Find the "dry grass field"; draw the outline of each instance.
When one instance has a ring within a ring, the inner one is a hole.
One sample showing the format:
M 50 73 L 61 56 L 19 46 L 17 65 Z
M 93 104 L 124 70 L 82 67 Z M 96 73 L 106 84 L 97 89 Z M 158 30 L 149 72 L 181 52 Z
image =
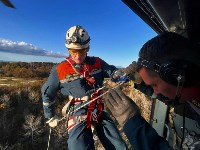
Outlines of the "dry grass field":
M 7 77 L 1 77 L 0 80 L 0 87 L 3 86 L 15 86 L 24 85 L 40 81 L 41 80 L 36 79 L 26 78 L 21 78 Z M 43 81 L 42 79 L 41 81 Z
M 31 134 L 27 136 L 27 130 L 23 127 L 27 127 L 27 116 L 31 117 L 38 119 L 44 119 L 43 117 L 41 97 L 41 92 L 40 94 L 41 87 L 45 79 L 41 80 L 35 79 L 18 78 L 6 77 L 2 77 L 0 80 L 0 112 L 1 112 L 0 116 L 2 120 L 0 127 L 4 131 L 1 138 L 0 143 L 0 148 L 10 147 L 17 148 L 20 144 L 20 149 L 24 150 L 28 147 L 33 146 L 37 147 L 38 146 L 43 147 L 42 149 L 47 146 L 46 143 L 49 130 L 48 126 L 46 126 L 41 120 L 37 125 L 37 130 L 41 132 L 41 135 L 36 135 L 37 132 L 34 131 L 34 139 L 38 139 L 31 142 L 30 138 L 32 137 Z M 149 98 L 137 90 L 133 88 L 133 82 L 130 82 L 123 85 L 123 90 L 128 96 L 134 100 L 141 110 L 142 116 L 149 122 L 151 111 L 152 104 Z M 66 142 L 65 131 L 65 125 L 61 123 L 59 126 L 52 131 L 52 142 L 51 146 L 54 150 L 54 148 L 63 149 L 67 145 L 62 146 L 61 144 Z M 56 110 L 58 114 L 61 112 L 61 108 L 64 106 L 65 98 L 59 95 L 57 99 L 57 108 Z M 99 140 L 95 141 L 96 150 L 104 150 L 104 149 Z M 123 132 L 119 127 L 123 138 L 127 143 L 130 149 L 132 149 L 126 137 Z M 112 88 L 117 85 L 112 82 L 106 85 L 108 88 Z M 29 140 L 29 142 L 24 145 L 21 142 L 22 138 L 24 140 Z M 28 123 L 28 128 L 30 125 L 29 123 L 38 123 L 33 121 Z M 12 127 L 15 123 L 15 128 Z M 11 117 L 4 117 L 9 115 Z M 14 134 L 15 139 L 12 138 Z M 4 141 L 7 141 L 6 145 Z M 8 135 L 10 136 L 3 136 Z M 20 134 L 17 133 L 20 132 Z

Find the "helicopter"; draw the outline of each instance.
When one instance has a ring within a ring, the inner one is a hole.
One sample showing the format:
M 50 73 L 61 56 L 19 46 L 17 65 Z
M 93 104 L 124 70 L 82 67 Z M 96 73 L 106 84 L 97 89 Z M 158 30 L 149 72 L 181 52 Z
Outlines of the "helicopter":
M 16 7 L 8 0 L 0 0 L 4 5 L 8 7 L 13 8 L 15 9 Z

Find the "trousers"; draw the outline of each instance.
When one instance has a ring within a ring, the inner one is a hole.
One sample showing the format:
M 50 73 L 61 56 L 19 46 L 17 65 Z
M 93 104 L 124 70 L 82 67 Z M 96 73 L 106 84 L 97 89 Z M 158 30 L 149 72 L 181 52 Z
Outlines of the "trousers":
M 127 145 L 120 134 L 119 129 L 118 131 L 117 127 L 114 122 L 106 111 L 103 111 L 100 119 L 96 125 L 95 126 L 96 133 L 99 139 L 106 150 L 126 150 L 128 149 Z M 93 134 L 91 128 L 86 128 L 86 121 L 84 120 L 72 128 L 69 132 L 69 137 L 67 141 L 68 149 L 71 150 L 93 150 L 95 149 L 94 145 Z

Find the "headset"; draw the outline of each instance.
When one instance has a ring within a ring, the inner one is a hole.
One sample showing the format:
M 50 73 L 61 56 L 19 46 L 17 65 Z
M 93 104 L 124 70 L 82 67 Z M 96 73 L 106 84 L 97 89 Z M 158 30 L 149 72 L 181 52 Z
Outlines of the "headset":
M 143 66 L 151 70 L 153 70 L 159 74 L 160 78 L 169 83 L 175 86 L 183 85 L 186 86 L 192 85 L 190 84 L 194 82 L 194 80 L 191 76 L 191 72 L 194 67 L 192 63 L 188 61 L 179 59 L 172 60 L 165 63 L 161 64 L 158 63 L 153 61 L 149 61 L 140 57 L 137 62 L 137 65 Z

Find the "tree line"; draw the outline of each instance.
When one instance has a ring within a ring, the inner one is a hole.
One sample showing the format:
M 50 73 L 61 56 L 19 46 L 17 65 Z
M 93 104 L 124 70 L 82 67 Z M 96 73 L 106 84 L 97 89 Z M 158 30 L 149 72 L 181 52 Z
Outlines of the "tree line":
M 29 62 L 31 63 L 25 62 L 0 62 L 0 77 L 8 77 L 25 78 L 44 78 L 48 77 L 50 71 L 53 66 L 57 64 L 56 63 L 46 62 Z

